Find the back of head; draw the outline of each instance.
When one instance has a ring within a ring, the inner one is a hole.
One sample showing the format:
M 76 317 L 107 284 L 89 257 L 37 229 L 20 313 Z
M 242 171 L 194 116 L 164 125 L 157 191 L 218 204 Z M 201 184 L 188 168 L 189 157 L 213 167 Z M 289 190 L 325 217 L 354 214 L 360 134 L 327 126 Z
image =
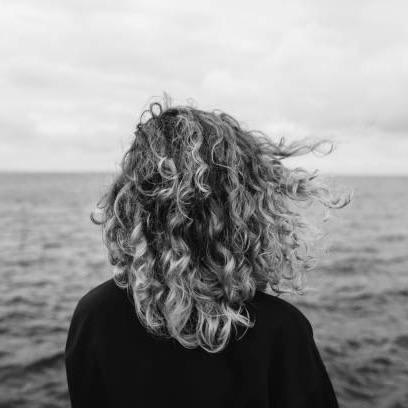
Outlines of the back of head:
M 287 144 L 282 138 L 278 143 L 259 132 L 246 130 L 230 115 L 219 111 L 207 112 L 188 106 L 170 107 L 165 100 L 165 104 L 155 103 L 143 114 L 135 132 L 134 140 L 123 158 L 120 172 L 98 205 L 100 214 L 92 214 L 92 221 L 102 226 L 110 261 L 117 271 L 116 282 L 131 289 L 139 319 L 151 333 L 176 338 L 184 347 L 193 348 L 198 346 L 210 352 L 217 352 L 225 348 L 233 328 L 240 326 L 247 328 L 253 326 L 244 302 L 251 299 L 257 290 L 279 292 L 282 282 L 291 283 L 295 290 L 299 288 L 300 277 L 311 261 L 302 232 L 306 227 L 302 216 L 294 210 L 293 204 L 300 202 L 318 202 L 329 208 L 339 208 L 348 203 L 348 197 L 335 196 L 327 187 L 319 182 L 317 175 L 298 168 L 290 169 L 282 164 L 285 158 L 310 152 L 318 148 L 323 142 L 309 144 L 303 141 Z

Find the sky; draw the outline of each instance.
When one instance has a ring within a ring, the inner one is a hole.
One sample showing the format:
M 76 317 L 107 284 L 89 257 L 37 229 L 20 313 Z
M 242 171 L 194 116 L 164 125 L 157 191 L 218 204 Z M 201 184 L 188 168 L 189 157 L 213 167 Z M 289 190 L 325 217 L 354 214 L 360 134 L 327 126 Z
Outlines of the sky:
M 246 127 L 262 131 L 274 138 L 285 137 L 288 141 L 306 137 L 330 139 L 335 143 L 335 151 L 326 157 L 306 156 L 297 158 L 287 165 L 305 167 L 333 174 L 408 174 L 408 23 L 408 1 L 346 0 L 226 1 L 82 0 L 0 0 L 0 171 L 114 171 L 131 142 L 141 111 L 167 91 L 175 104 L 192 103 L 200 109 L 220 109 L 233 115 Z

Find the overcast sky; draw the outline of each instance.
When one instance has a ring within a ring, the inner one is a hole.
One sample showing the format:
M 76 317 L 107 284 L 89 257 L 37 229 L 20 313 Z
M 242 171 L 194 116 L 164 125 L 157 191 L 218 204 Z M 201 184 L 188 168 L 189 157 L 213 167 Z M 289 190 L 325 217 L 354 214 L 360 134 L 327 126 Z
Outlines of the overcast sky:
M 1 0 L 0 23 L 0 86 L 0 170 L 108 170 L 114 170 L 130 141 L 140 112 L 155 97 L 167 91 L 176 103 L 184 103 L 191 97 L 201 109 L 221 109 L 232 114 L 249 127 L 267 132 L 273 137 L 301 138 L 305 136 L 332 138 L 338 147 L 329 157 L 300 160 L 296 163 L 334 173 L 385 174 L 408 174 L 408 1 L 347 0 L 275 1 L 190 1 L 14 0 Z

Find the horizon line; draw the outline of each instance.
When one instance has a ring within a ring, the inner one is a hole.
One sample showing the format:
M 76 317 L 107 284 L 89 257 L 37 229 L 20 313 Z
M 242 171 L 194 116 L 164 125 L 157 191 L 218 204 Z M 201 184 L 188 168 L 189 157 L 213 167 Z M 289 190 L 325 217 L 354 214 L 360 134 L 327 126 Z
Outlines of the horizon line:
M 65 175 L 98 174 L 117 174 L 118 170 L 75 170 L 25 170 L 21 169 L 17 170 L 7 169 L 0 169 L 0 175 L 14 174 L 23 175 Z M 319 171 L 320 176 L 341 177 L 408 177 L 408 173 L 349 173 L 327 172 Z

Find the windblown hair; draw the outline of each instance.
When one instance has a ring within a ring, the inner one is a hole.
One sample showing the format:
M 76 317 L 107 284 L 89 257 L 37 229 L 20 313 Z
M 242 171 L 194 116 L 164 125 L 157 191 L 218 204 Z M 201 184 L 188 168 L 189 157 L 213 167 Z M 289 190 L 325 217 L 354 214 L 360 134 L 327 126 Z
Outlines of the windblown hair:
M 245 130 L 233 117 L 220 111 L 207 112 L 188 106 L 173 106 L 166 100 L 162 103 L 154 103 L 142 114 L 132 143 L 121 163 L 121 170 L 91 216 L 93 222 L 101 226 L 110 261 L 117 271 L 114 278 L 118 285 L 127 287 L 133 298 L 138 318 L 148 331 L 160 336 L 171 337 L 187 348 L 200 347 L 209 352 L 220 352 L 227 344 L 233 328 L 241 326 L 247 329 L 254 325 L 245 304 L 258 291 L 281 293 L 285 283 L 296 292 L 301 290 L 303 273 L 312 266 L 313 257 L 308 250 L 308 240 L 302 237 L 309 226 L 295 207 L 298 202 L 317 202 L 328 208 L 341 208 L 349 202 L 349 197 L 335 194 L 312 173 L 300 168 L 290 169 L 282 163 L 284 159 L 318 150 L 325 141 L 310 143 L 303 141 L 287 143 L 281 138 L 277 143 L 261 132 Z

